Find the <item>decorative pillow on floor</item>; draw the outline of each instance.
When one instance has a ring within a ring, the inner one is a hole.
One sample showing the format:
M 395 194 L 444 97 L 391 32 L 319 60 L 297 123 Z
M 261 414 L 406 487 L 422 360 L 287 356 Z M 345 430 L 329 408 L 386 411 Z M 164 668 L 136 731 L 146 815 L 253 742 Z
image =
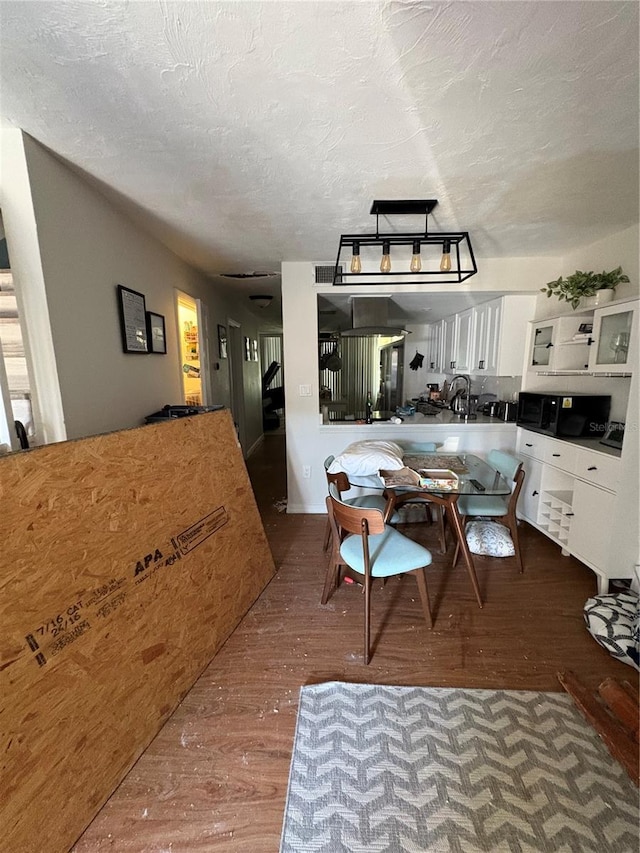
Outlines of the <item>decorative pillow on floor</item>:
M 328 473 L 337 473 L 341 471 L 353 476 L 365 476 L 377 474 L 380 469 L 395 470 L 403 467 L 402 457 L 403 453 L 402 447 L 394 442 L 381 440 L 363 440 L 349 445 L 340 455 L 335 458 L 328 469 Z
M 623 662 L 640 670 L 640 597 L 635 593 L 631 591 L 622 593 L 599 595 L 587 600 L 584 607 L 584 617 L 587 628 L 596 641 L 614 656 Z
M 497 557 L 507 557 L 516 555 L 510 532 L 504 525 L 491 521 L 472 521 L 467 524 L 466 531 L 466 537 L 469 549 L 473 554 Z

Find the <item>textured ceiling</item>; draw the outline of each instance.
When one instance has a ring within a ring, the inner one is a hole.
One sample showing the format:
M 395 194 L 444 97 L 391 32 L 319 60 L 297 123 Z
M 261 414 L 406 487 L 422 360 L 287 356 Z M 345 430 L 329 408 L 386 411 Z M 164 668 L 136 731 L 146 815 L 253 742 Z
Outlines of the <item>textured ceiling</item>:
M 334 261 L 340 233 L 371 229 L 369 210 L 373 198 L 439 198 L 432 227 L 469 229 L 478 258 L 556 254 L 638 222 L 638 2 L 266 2 L 7 2 L 0 5 L 1 114 L 4 122 L 21 128 L 91 178 L 183 258 L 208 273 L 278 270 L 281 260 Z M 277 278 L 260 285 L 244 282 L 242 288 L 272 292 Z M 408 225 L 395 218 L 390 227 Z

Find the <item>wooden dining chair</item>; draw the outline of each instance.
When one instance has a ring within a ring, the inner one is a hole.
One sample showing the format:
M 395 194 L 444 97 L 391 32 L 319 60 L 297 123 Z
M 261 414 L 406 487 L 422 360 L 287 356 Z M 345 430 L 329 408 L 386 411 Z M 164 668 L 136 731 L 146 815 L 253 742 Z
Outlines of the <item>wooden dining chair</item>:
M 363 508 L 348 504 L 341 500 L 335 484 L 331 484 L 326 503 L 332 531 L 332 551 L 322 595 L 322 605 L 326 604 L 331 594 L 338 586 L 342 567 L 348 567 L 364 577 L 365 614 L 364 619 L 364 660 L 367 665 L 370 660 L 370 607 L 372 579 L 389 577 L 406 573 L 415 575 L 426 621 L 429 628 L 433 627 L 425 570 L 432 561 L 431 552 L 385 523 L 381 510 Z
M 516 506 L 525 476 L 521 461 L 511 455 L 499 450 L 493 450 L 488 454 L 487 463 L 506 480 L 513 484 L 511 494 L 503 496 L 495 495 L 461 495 L 458 500 L 458 507 L 462 520 L 463 530 L 469 517 L 477 517 L 487 520 L 494 520 L 499 521 L 509 528 L 514 547 L 516 560 L 520 573 L 524 571 L 519 540 L 516 513 Z M 455 566 L 458 558 L 459 546 L 457 544 L 452 566 Z
M 387 500 L 384 493 L 377 495 L 362 495 L 351 498 L 342 498 L 343 493 L 348 492 L 352 487 L 345 472 L 330 473 L 328 470 L 335 457 L 330 456 L 325 459 L 324 464 L 327 481 L 328 485 L 334 484 L 337 490 L 339 499 L 348 505 L 370 509 L 376 509 L 384 513 L 386 508 Z M 328 549 L 332 533 L 330 520 L 328 516 L 327 519 L 324 541 L 324 551 Z M 400 519 L 399 512 L 394 511 L 387 523 L 396 524 Z

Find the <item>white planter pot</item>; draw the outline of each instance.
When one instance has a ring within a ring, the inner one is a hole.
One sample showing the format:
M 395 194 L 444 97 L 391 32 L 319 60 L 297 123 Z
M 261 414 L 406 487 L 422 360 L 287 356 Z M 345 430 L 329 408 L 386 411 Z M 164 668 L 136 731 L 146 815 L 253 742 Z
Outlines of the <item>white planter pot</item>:
M 612 301 L 613 300 L 615 291 L 611 289 L 598 290 L 597 293 L 592 296 L 584 297 L 581 302 L 581 306 L 585 308 L 596 308 Z

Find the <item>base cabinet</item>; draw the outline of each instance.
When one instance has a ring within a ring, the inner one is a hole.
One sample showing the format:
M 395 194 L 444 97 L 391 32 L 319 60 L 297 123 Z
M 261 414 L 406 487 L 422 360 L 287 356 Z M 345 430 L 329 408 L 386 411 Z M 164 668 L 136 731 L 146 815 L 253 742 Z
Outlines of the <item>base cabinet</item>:
M 568 550 L 582 561 L 607 572 L 611 560 L 610 525 L 603 524 L 603 518 L 613 518 L 615 494 L 579 480 L 575 480 L 572 503 L 573 516 L 569 532 Z
M 532 458 L 522 455 L 523 465 L 525 472 L 525 478 L 520 497 L 519 507 L 522 517 L 535 525 L 537 523 L 540 498 L 540 493 L 542 474 L 542 462 Z
M 616 510 L 616 486 L 621 475 L 619 458 L 611 454 L 538 434 L 519 428 L 517 438 L 517 452 L 523 463 L 526 475 L 517 513 L 554 541 L 564 550 L 588 565 L 598 575 L 598 592 L 607 592 L 609 579 L 628 576 L 619 571 L 612 553 L 610 533 Z

